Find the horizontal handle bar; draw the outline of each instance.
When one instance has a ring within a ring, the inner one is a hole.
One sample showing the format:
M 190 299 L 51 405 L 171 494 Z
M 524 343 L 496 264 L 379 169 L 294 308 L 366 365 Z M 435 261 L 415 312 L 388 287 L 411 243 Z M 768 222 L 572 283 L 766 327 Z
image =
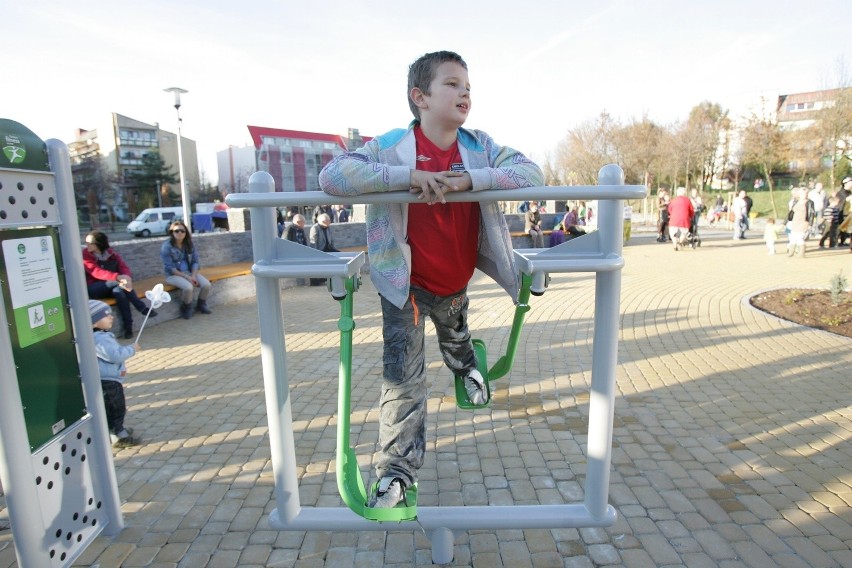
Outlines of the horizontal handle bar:
M 593 186 L 552 186 L 532 187 L 510 190 L 486 190 L 475 192 L 449 192 L 445 196 L 447 202 L 494 202 L 498 201 L 589 200 L 640 199 L 647 195 L 647 187 L 639 185 L 605 186 L 591 185 Z M 420 202 L 415 194 L 404 191 L 398 191 L 347 196 L 333 196 L 320 191 L 307 191 L 303 192 L 245 193 L 234 193 L 227 195 L 225 202 L 232 207 L 275 207 L 349 204 L 416 203 Z

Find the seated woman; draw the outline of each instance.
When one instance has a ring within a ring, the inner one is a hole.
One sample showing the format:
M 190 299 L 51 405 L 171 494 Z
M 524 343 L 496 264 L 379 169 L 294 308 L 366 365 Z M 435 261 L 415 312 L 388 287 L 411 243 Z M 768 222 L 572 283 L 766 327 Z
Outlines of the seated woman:
M 118 253 L 111 249 L 109 243 L 107 235 L 99 231 L 92 231 L 85 236 L 86 247 L 83 251 L 83 263 L 87 280 L 88 294 L 91 299 L 114 298 L 124 325 L 123 337 L 127 339 L 133 337 L 133 328 L 132 315 L 130 308 L 130 303 L 141 313 L 153 317 L 157 315 L 155 311 L 146 306 L 133 290 L 132 275 L 131 270 Z
M 563 218 L 562 223 L 565 233 L 565 239 L 569 240 L 585 234 L 585 230 L 580 225 L 579 213 L 577 205 L 573 205 Z
M 190 319 L 194 313 L 192 304 L 194 288 L 200 288 L 196 309 L 203 314 L 212 314 L 206 302 L 213 285 L 199 272 L 200 266 L 197 251 L 192 242 L 192 238 L 186 226 L 182 220 L 177 220 L 172 222 L 168 230 L 169 238 L 163 243 L 160 253 L 166 276 L 166 282 L 181 290 L 181 318 Z

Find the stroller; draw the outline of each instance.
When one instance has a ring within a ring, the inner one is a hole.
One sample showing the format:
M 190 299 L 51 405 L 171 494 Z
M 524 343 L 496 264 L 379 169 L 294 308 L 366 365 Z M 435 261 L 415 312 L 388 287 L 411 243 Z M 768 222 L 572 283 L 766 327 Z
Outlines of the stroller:
M 689 231 L 686 237 L 685 246 L 689 246 L 694 249 L 701 246 L 701 239 L 698 234 L 698 223 L 700 218 L 700 214 L 695 214 L 692 218 Z

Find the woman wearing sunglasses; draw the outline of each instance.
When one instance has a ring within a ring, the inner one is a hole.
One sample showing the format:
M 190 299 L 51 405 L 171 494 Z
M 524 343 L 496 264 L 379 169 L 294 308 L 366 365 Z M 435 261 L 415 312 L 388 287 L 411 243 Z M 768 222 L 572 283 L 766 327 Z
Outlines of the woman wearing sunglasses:
M 211 314 L 206 301 L 213 285 L 199 272 L 200 265 L 197 252 L 192 242 L 191 235 L 182 220 L 172 221 L 168 231 L 169 239 L 163 243 L 160 254 L 163 262 L 167 283 L 181 289 L 181 318 L 190 319 L 193 313 L 193 307 L 192 303 L 194 288 L 200 289 L 197 303 L 195 307 L 202 314 Z

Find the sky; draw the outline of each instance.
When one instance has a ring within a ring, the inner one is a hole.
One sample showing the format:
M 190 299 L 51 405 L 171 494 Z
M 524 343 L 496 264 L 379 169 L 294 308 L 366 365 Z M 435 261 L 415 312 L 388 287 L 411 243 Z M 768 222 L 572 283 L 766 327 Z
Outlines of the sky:
M 773 108 L 778 95 L 836 87 L 844 72 L 849 44 L 849 4 L 838 0 L 786 1 L 602 0 L 455 1 L 435 0 L 424 2 L 325 0 L 320 2 L 184 0 L 122 2 L 113 0 L 46 1 L 3 3 L 0 29 L 4 47 L 0 116 L 22 123 L 42 138 L 72 142 L 77 128 L 92 129 L 111 111 L 176 132 L 177 118 L 168 86 L 186 89 L 180 109 L 183 135 L 196 141 L 203 176 L 216 183 L 216 151 L 252 143 L 246 125 L 338 134 L 357 127 L 362 135 L 373 136 L 408 124 L 412 118 L 407 104 L 406 81 L 408 65 L 423 53 L 446 49 L 462 54 L 470 70 L 472 109 L 466 126 L 487 131 L 499 144 L 508 145 L 543 163 L 569 131 L 605 111 L 624 123 L 645 116 L 665 126 L 686 119 L 691 108 L 705 100 L 723 105 L 737 119 L 768 102 Z

